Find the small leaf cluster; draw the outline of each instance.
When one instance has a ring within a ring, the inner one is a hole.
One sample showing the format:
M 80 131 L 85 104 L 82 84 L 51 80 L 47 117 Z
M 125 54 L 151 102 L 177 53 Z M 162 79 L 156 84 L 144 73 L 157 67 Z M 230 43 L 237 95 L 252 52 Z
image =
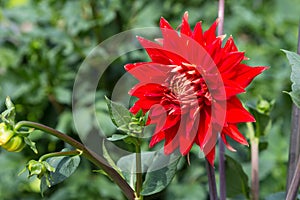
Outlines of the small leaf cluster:
M 112 122 L 114 123 L 118 130 L 122 131 L 122 132 L 126 133 L 126 135 L 118 134 L 114 134 L 107 140 L 114 141 L 123 140 L 128 143 L 133 143 L 135 142 L 131 139 L 137 137 L 142 137 L 143 135 L 143 131 L 147 121 L 148 117 L 148 113 L 144 114 L 142 110 L 141 110 L 135 114 L 133 114 L 126 108 L 122 105 L 118 103 L 112 101 L 106 97 L 107 104 Z
M 30 129 L 25 131 L 20 131 L 15 129 L 15 115 L 16 117 L 15 107 L 9 97 L 7 97 L 6 100 L 6 105 L 7 109 L 1 113 L 1 117 L 2 123 L 0 123 L 0 146 L 6 150 L 12 152 L 18 152 L 22 151 L 25 146 L 29 145 L 34 152 L 37 153 L 37 150 L 35 146 L 35 143 L 30 140 L 27 136 L 34 130 Z

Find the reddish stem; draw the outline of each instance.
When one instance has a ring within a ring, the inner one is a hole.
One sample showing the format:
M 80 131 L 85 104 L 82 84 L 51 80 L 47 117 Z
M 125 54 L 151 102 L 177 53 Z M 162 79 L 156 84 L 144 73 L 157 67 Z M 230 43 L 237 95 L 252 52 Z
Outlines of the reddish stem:
M 220 200 L 226 200 L 226 183 L 225 166 L 225 146 L 220 136 L 219 138 L 219 166 L 220 184 Z M 224 0 L 219 0 L 218 15 L 219 20 L 218 29 L 218 35 L 223 35 L 224 23 L 224 16 L 225 4 Z

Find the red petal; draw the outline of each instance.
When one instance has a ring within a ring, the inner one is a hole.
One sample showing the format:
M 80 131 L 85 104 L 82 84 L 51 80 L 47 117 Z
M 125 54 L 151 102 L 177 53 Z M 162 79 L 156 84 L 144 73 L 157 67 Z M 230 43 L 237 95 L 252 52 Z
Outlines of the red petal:
M 223 49 L 224 49 L 224 52 L 233 52 L 238 51 L 238 49 L 235 44 L 232 36 L 230 36 L 225 45 Z
M 216 38 L 216 29 L 219 22 L 219 19 L 217 19 L 208 30 L 204 32 L 204 37 L 207 45 L 208 44 L 209 44 L 213 42 Z
M 130 95 L 135 96 L 140 98 L 147 97 L 151 98 L 152 97 L 158 99 L 156 98 L 162 99 L 160 98 L 164 96 L 164 91 L 167 89 L 163 86 L 158 84 L 147 83 L 149 84 L 138 84 L 133 87 L 129 92 Z
M 226 146 L 229 150 L 235 152 L 236 151 L 227 141 L 226 136 L 223 132 L 221 135 L 222 140 Z
M 151 149 L 153 147 L 158 143 L 165 138 L 165 133 L 162 131 L 155 133 L 152 137 L 149 145 Z
M 205 144 L 206 143 L 208 139 L 208 135 L 212 135 L 209 133 L 211 130 L 211 128 L 209 128 L 209 124 L 211 123 L 211 118 L 207 110 L 206 112 L 204 108 L 202 111 L 201 109 L 200 115 L 198 131 L 196 142 L 200 147 L 202 149 Z
M 228 54 L 227 54 L 224 60 L 223 59 L 223 63 L 218 66 L 219 69 L 222 75 L 226 75 L 226 76 L 230 77 L 234 76 L 236 71 L 240 69 L 236 67 L 241 63 L 241 62 L 244 58 L 244 52 L 232 52 Z M 230 73 L 232 74 L 227 74 Z
M 145 48 L 148 54 L 152 61 L 157 63 L 164 64 L 172 64 L 169 59 L 168 55 L 165 54 L 165 49 L 164 51 L 163 47 L 158 44 L 145 39 L 141 37 L 137 37 L 137 38 L 142 46 Z
M 144 62 L 139 63 L 129 64 L 125 65 L 125 69 L 137 79 L 141 82 L 146 83 L 152 83 L 161 84 L 165 82 L 165 76 L 166 78 L 168 72 L 172 70 L 172 67 L 167 65 L 153 63 L 149 62 L 150 63 Z M 144 75 L 147 74 L 147 76 Z
M 226 80 L 224 84 L 225 84 L 226 97 L 227 99 L 231 98 L 231 97 L 241 93 L 245 92 L 245 89 L 244 88 L 240 86 L 238 82 L 235 82 L 230 80 Z
M 196 23 L 196 24 L 194 28 L 193 37 L 199 44 L 203 46 L 204 42 L 204 38 L 202 29 L 202 25 L 201 22 L 200 22 Z
M 188 23 L 188 12 L 185 12 L 183 17 L 182 20 L 181 31 L 180 29 L 181 34 L 185 34 L 185 35 L 190 37 L 192 36 L 192 32 L 190 27 Z
M 200 116 L 195 116 L 195 118 L 193 119 L 189 118 L 189 112 L 188 114 L 181 117 L 181 121 L 178 133 L 180 142 L 180 151 L 182 155 L 186 155 L 190 150 L 191 149 L 196 137 L 197 137 L 197 132 L 199 121 Z
M 160 99 L 156 98 L 140 98 L 139 100 L 135 102 L 135 103 L 130 109 L 130 110 L 132 113 L 136 113 L 141 109 L 144 111 L 142 112 L 147 112 L 153 105 L 158 104 L 160 103 Z
M 249 86 L 248 85 L 253 79 L 255 77 L 261 73 L 265 70 L 269 68 L 267 67 L 251 67 L 244 64 L 240 64 L 238 67 L 239 70 L 236 71 L 236 75 L 234 77 L 234 81 L 235 81 L 240 85 L 243 87 Z
M 231 97 L 227 102 L 227 107 L 226 120 L 228 123 L 232 123 L 249 122 L 255 122 L 255 118 L 243 107 L 240 101 L 237 97 Z
M 167 20 L 162 17 L 161 16 L 160 23 L 160 28 L 163 29 L 164 28 L 173 30 L 172 26 L 171 26 Z
M 215 148 L 214 146 L 208 154 L 206 154 L 206 158 L 212 167 L 213 166 L 214 166 L 215 152 Z
M 228 126 L 223 129 L 222 134 L 226 134 L 227 135 L 236 141 L 244 145 L 248 145 L 248 143 L 244 136 L 240 133 L 236 125 L 232 124 L 229 124 Z
M 178 130 L 178 124 L 177 126 L 173 126 L 173 127 L 165 131 L 165 141 L 164 150 L 165 154 L 168 154 L 166 155 L 173 153 L 179 146 L 179 140 L 175 139 L 174 139 Z

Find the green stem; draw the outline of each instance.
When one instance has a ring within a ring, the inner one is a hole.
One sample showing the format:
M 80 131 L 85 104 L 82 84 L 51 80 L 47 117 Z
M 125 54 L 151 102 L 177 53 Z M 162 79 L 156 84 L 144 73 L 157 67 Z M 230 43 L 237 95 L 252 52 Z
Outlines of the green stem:
M 258 200 L 259 198 L 259 140 L 256 136 L 255 138 L 255 133 L 254 128 L 252 123 L 248 122 L 247 125 L 248 130 L 250 139 L 251 147 L 251 191 L 252 199 L 254 200 Z
M 86 147 L 81 143 L 67 135 L 47 126 L 35 122 L 25 121 L 21 121 L 16 124 L 15 129 L 16 131 L 22 127 L 30 127 L 43 131 L 56 137 L 69 144 L 75 148 L 81 151 L 83 156 L 90 161 L 107 173 L 112 179 L 121 189 L 128 199 L 132 199 L 133 200 L 135 197 L 133 189 L 130 186 L 120 175 L 120 174 L 109 165 L 106 160 L 88 148 Z
M 57 152 L 49 153 L 44 155 L 40 157 L 39 162 L 41 162 L 49 158 L 55 157 L 66 156 L 70 156 L 81 155 L 82 153 L 82 151 L 80 150 L 73 150 L 73 151 Z
M 142 196 L 141 198 L 140 194 L 142 187 L 142 171 L 141 156 L 141 152 L 140 141 L 138 141 L 136 145 L 136 196 L 135 200 L 142 200 Z

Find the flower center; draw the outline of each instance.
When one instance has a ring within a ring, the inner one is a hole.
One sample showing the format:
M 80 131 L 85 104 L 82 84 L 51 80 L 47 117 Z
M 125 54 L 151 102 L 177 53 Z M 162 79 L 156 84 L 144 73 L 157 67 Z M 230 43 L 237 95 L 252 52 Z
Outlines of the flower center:
M 169 90 L 166 92 L 166 96 L 171 102 L 184 107 L 189 106 L 195 106 L 197 105 L 201 107 L 204 103 L 208 104 L 211 100 L 211 97 L 206 84 L 204 80 L 199 74 L 194 71 L 186 71 L 181 73 L 177 72 L 172 72 L 169 77 L 166 81 Z

